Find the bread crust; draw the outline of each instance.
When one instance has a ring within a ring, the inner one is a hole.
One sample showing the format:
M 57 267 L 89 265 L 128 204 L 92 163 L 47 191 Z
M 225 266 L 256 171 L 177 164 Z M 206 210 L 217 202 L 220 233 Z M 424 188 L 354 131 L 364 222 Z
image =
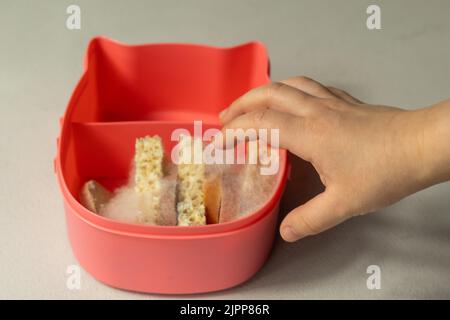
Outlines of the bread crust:
M 197 140 L 190 136 L 185 135 L 181 135 L 179 140 L 180 162 L 178 165 L 177 186 L 177 203 L 178 225 L 183 226 L 191 226 L 206 225 L 205 203 L 205 196 L 203 191 L 203 187 L 205 179 L 205 165 L 202 163 L 195 163 L 195 152 L 196 144 L 201 147 L 201 141 Z
M 203 189 L 205 201 L 206 216 L 206 220 L 207 224 L 214 224 L 219 223 L 220 216 L 220 212 L 222 196 L 222 173 L 213 173 L 207 177 L 203 185 Z
M 112 193 L 95 180 L 88 180 L 83 186 L 80 192 L 80 203 L 89 210 L 99 215 L 101 208 L 112 198 Z

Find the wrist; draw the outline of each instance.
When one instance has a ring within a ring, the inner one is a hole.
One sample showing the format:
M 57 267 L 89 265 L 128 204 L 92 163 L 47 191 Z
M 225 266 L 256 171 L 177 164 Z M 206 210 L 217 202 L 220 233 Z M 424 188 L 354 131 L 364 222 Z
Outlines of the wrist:
M 422 173 L 422 179 L 423 187 L 427 187 L 439 183 L 450 180 L 450 99 L 436 105 L 415 111 L 419 121 L 422 121 L 421 128 L 416 133 L 416 138 L 418 151 L 417 155 L 422 158 L 416 163 L 422 167 L 417 169 Z

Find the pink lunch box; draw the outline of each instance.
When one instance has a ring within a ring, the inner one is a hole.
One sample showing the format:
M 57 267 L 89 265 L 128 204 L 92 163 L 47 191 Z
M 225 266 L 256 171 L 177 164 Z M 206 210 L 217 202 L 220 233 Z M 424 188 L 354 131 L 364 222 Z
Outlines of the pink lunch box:
M 200 293 L 225 289 L 239 284 L 249 279 L 262 267 L 271 249 L 276 229 L 279 204 L 286 180 L 287 155 L 285 150 L 280 150 L 280 173 L 275 192 L 258 211 L 237 220 L 226 223 L 194 227 L 138 225 L 111 220 L 90 212 L 79 203 L 78 196 L 82 184 L 89 179 L 95 179 L 111 190 L 123 184 L 127 179 L 137 137 L 156 134 L 162 137 L 165 149 L 170 150 L 174 144 L 169 137 L 175 128 L 185 128 L 193 132 L 193 120 L 203 120 L 204 128 L 219 127 L 218 113 L 235 99 L 250 89 L 270 81 L 268 73 L 269 63 L 265 47 L 259 41 L 228 48 L 186 44 L 150 44 L 129 46 L 99 36 L 90 42 L 85 59 L 85 69 L 71 97 L 64 115 L 60 120 L 61 129 L 57 144 L 57 155 L 54 162 L 55 170 L 63 198 L 68 234 L 73 251 L 81 266 L 97 279 L 113 287 L 140 292 L 172 294 Z

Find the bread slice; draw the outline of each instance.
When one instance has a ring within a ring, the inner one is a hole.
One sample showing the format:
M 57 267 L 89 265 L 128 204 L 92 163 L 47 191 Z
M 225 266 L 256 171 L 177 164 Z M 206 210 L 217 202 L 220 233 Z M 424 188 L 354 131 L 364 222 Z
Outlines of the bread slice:
M 95 213 L 99 214 L 103 206 L 105 206 L 107 202 L 111 199 L 112 193 L 102 186 L 101 184 L 94 180 L 88 180 L 83 186 L 80 193 L 80 200 L 81 204 L 91 211 Z
M 229 222 L 240 218 L 258 209 L 271 195 L 275 189 L 278 175 L 262 175 L 260 171 L 261 167 L 260 154 L 259 156 L 260 146 L 258 140 L 248 142 L 246 146 L 246 157 L 247 163 L 242 165 L 238 164 L 231 165 L 228 169 L 224 171 L 222 181 L 222 200 L 219 218 L 219 223 Z M 268 155 L 272 152 L 276 152 L 267 145 L 267 151 Z
M 192 226 L 205 225 L 206 223 L 205 206 L 205 200 L 203 186 L 205 179 L 205 167 L 203 163 L 198 164 L 194 162 L 194 151 L 195 141 L 191 136 L 184 135 L 180 136 L 179 147 L 180 162 L 178 166 L 177 183 L 177 203 L 178 225 L 183 226 Z
M 140 205 L 142 213 L 138 220 L 141 223 L 146 223 L 155 224 L 160 210 L 161 195 L 163 172 L 163 165 L 164 153 L 161 138 L 158 136 L 147 136 L 136 139 L 135 147 L 134 166 L 134 187 L 135 191 L 140 197 Z
M 206 216 L 206 220 L 207 224 L 214 224 L 219 223 L 220 212 L 222 196 L 222 172 L 213 169 L 212 166 L 207 166 L 206 169 L 205 180 L 203 184 L 203 188 L 205 203 Z
M 135 163 L 135 191 L 140 194 L 150 192 L 159 191 L 161 186 L 161 179 L 163 176 L 163 163 L 164 153 L 160 136 L 144 136 L 146 137 L 136 139 L 135 148 L 134 165 Z
M 237 218 L 239 214 L 241 203 L 241 199 L 242 197 L 240 192 L 241 188 L 241 180 L 240 178 L 245 165 L 241 164 L 231 164 L 226 166 L 223 172 L 221 181 L 222 185 L 221 200 L 221 204 L 219 212 L 219 223 L 229 222 Z
M 171 226 L 177 226 L 176 197 L 177 171 L 176 165 L 167 161 L 164 164 L 164 177 L 162 181 L 161 194 L 160 205 L 160 209 L 157 215 L 156 220 L 156 225 Z

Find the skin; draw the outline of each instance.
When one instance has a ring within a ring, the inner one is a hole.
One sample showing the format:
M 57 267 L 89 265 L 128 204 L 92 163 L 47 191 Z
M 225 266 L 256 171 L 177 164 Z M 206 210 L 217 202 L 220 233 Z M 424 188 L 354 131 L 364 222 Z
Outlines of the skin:
M 318 173 L 325 187 L 325 191 L 290 212 L 281 223 L 280 231 L 283 238 L 290 242 L 322 232 L 354 216 L 378 210 L 431 185 L 450 180 L 450 99 L 429 107 L 416 110 L 408 110 L 392 107 L 365 104 L 342 90 L 325 86 L 307 77 L 297 77 L 255 88 L 239 98 L 219 115 L 224 129 L 261 129 L 280 129 L 280 147 L 311 163 Z

